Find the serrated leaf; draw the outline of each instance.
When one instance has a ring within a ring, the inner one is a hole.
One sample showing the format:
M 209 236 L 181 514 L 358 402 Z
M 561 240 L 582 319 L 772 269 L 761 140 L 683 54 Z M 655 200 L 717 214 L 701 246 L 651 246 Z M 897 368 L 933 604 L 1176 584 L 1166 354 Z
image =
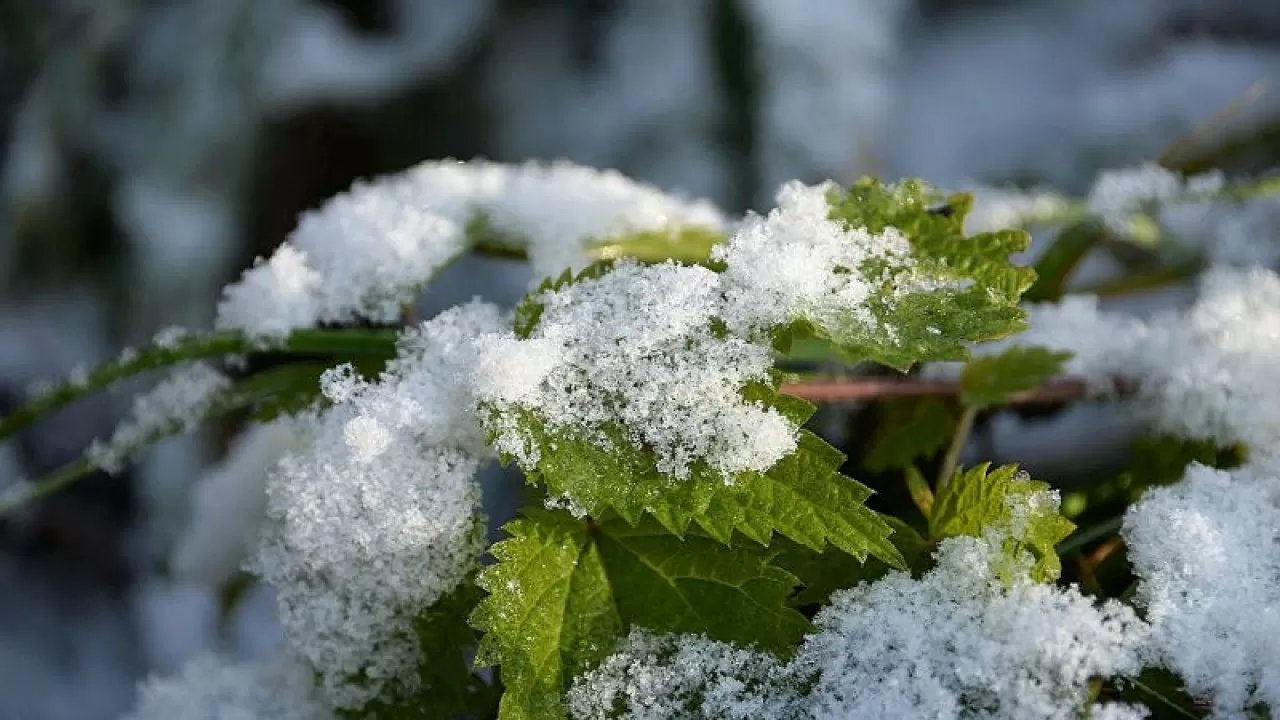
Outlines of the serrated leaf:
M 1074 524 L 1059 514 L 1056 506 L 1042 501 L 1051 488 L 1045 483 L 1033 480 L 1015 466 L 1007 465 L 989 471 L 989 462 L 965 470 L 957 470 L 948 482 L 937 490 L 929 520 L 929 538 L 936 542 L 948 537 L 961 536 L 979 537 L 992 530 L 1006 534 L 1005 548 L 1012 553 L 1029 551 L 1036 559 L 1031 578 L 1042 583 L 1056 580 L 1062 570 L 1055 546 L 1074 531 Z
M 1192 440 L 1166 435 L 1151 435 L 1139 438 L 1133 443 L 1130 465 L 1125 474 L 1129 476 L 1132 484 L 1140 487 L 1169 484 L 1181 480 L 1188 466 L 1195 463 L 1221 469 L 1231 469 L 1241 466 L 1247 459 L 1247 448 L 1242 445 L 1222 447 L 1212 440 Z
M 701 633 L 718 640 L 760 647 L 784 655 L 790 652 L 809 628 L 807 620 L 785 604 L 797 579 L 770 563 L 771 553 L 751 546 L 731 548 L 698 534 L 678 539 L 651 521 L 634 526 L 614 518 L 595 523 L 576 519 L 566 514 L 533 508 L 504 527 L 509 537 L 491 548 L 498 563 L 483 570 L 477 582 L 490 593 L 471 616 L 473 625 L 484 632 L 476 664 L 499 664 L 505 688 L 500 711 L 501 718 L 540 720 L 565 717 L 563 696 L 573 678 L 607 656 L 632 625 L 663 633 Z
M 727 544 L 735 530 L 760 543 L 767 543 L 774 531 L 818 550 L 828 541 L 856 557 L 865 558 L 869 553 L 899 567 L 902 558 L 888 539 L 891 530 L 880 516 L 863 505 L 872 491 L 837 472 L 845 456 L 809 431 L 799 431 L 797 450 L 763 473 L 745 472 L 734 475 L 729 481 L 702 461 L 691 465 L 688 477 L 679 480 L 660 473 L 652 453 L 631 443 L 618 427 L 599 428 L 609 439 L 611 447 L 603 447 L 594 440 L 567 430 L 553 432 L 534 414 L 523 411 L 518 420 L 537 449 L 538 465 L 524 468 L 529 481 L 545 485 L 552 496 L 569 496 L 594 517 L 612 511 L 633 524 L 648 514 L 674 534 L 683 535 L 694 521 L 711 536 Z M 778 401 L 780 412 L 795 419 L 813 407 L 792 398 Z
M 933 491 L 928 482 L 918 468 L 913 464 L 905 467 L 905 483 L 913 502 L 920 511 L 927 517 L 931 512 L 934 499 Z
M 352 718 L 376 717 L 382 720 L 431 720 L 458 716 L 470 708 L 474 695 L 472 690 L 475 681 L 468 655 L 476 640 L 476 633 L 467 624 L 468 617 L 482 597 L 480 589 L 468 580 L 421 613 L 414 624 L 424 659 L 419 665 L 419 686 L 415 693 L 392 702 L 375 702 L 358 712 L 344 714 Z
M 1009 255 L 1026 249 L 1030 236 L 1020 229 L 966 236 L 962 227 L 973 200 L 963 193 L 945 197 L 920 181 L 907 181 L 891 187 L 865 177 L 845 192 L 833 191 L 830 199 L 832 220 L 880 234 L 890 226 L 904 233 L 912 248 L 913 274 L 910 279 L 921 285 L 921 290 L 901 292 L 892 282 L 870 298 L 867 306 L 878 322 L 871 326 L 854 317 L 841 326 L 822 332 L 811 326 L 804 328 L 820 337 L 827 335 L 850 361 L 871 360 L 903 371 L 922 361 L 962 360 L 967 356 L 966 343 L 1001 338 L 1025 329 L 1024 313 L 1018 306 L 1019 297 L 1035 280 L 1035 271 L 1011 264 Z M 875 267 L 861 268 L 875 278 Z
M 931 457 L 948 444 L 959 419 L 959 414 L 953 404 L 934 398 L 895 398 L 878 403 L 879 418 L 863 460 L 866 468 L 874 472 L 905 468 L 922 458 Z
M 791 602 L 798 607 L 828 604 L 830 597 L 835 591 L 852 587 L 861 582 L 874 582 L 895 568 L 873 558 L 862 561 L 830 545 L 820 552 L 795 542 L 779 537 L 769 547 L 778 553 L 774 560 L 776 564 L 799 578 L 801 586 Z M 894 529 L 893 541 L 909 567 L 915 569 L 930 556 L 928 543 L 914 528 L 895 518 L 889 517 L 888 521 Z
M 1036 388 L 1051 378 L 1062 374 L 1065 363 L 1072 357 L 1072 353 L 1055 351 L 1040 347 L 1024 346 L 1013 346 L 998 354 L 972 358 L 965 366 L 960 379 L 963 403 L 979 407 L 1004 404 L 1012 394 Z

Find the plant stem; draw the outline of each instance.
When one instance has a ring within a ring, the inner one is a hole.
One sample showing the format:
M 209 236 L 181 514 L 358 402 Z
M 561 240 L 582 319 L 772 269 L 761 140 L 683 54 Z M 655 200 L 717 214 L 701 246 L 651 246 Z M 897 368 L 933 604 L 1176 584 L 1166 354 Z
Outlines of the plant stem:
M 952 438 L 940 466 L 936 486 L 939 493 L 945 490 L 952 476 L 959 464 L 959 460 L 965 444 L 972 430 L 978 411 L 978 406 L 966 405 L 963 410 L 953 434 Z
M 326 330 L 299 330 L 291 333 L 282 343 L 264 346 L 237 332 L 222 331 L 183 339 L 171 345 L 150 347 L 119 360 L 103 365 L 83 377 L 64 380 L 36 397 L 32 401 L 0 420 L 0 440 L 25 429 L 41 418 L 81 398 L 126 378 L 198 359 L 262 352 L 299 355 L 317 354 L 328 355 L 390 355 L 393 351 L 395 334 L 390 331 Z
M 836 379 L 806 380 L 783 384 L 778 392 L 820 403 L 863 401 L 902 397 L 958 397 L 962 392 L 957 381 L 923 379 L 916 377 L 855 377 Z M 1037 388 L 1010 394 L 1004 405 L 1043 405 L 1079 401 L 1092 395 L 1090 383 L 1079 377 L 1062 377 L 1048 382 Z M 1133 391 L 1135 383 L 1129 379 L 1118 377 L 1112 379 L 1115 392 L 1123 395 Z
M 1123 523 L 1123 516 L 1116 516 L 1090 527 L 1081 529 L 1061 542 L 1056 548 L 1059 555 L 1066 555 L 1081 549 L 1093 542 L 1111 535 L 1119 531 Z

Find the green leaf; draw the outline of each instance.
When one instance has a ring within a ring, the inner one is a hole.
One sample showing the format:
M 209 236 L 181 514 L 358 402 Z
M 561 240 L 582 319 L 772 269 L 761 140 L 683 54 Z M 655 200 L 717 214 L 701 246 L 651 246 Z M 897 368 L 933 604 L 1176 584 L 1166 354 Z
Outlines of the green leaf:
M 717 228 L 696 226 L 678 226 L 661 229 L 614 235 L 589 240 L 586 244 L 587 255 L 595 260 L 612 260 L 624 257 L 632 258 L 643 263 L 660 263 L 669 260 L 706 265 L 711 265 L 710 254 L 712 248 L 726 239 L 726 234 Z M 480 253 L 490 256 L 523 260 L 527 258 L 527 238 L 497 229 L 487 215 L 479 213 L 469 219 L 466 230 L 469 244 Z
M 1071 274 L 1087 254 L 1106 237 L 1105 226 L 1095 218 L 1086 218 L 1061 230 L 1049 246 L 1039 257 L 1035 265 L 1036 281 L 1024 294 L 1023 299 L 1030 302 L 1056 301 L 1062 297 Z
M 963 360 L 967 355 L 965 343 L 1001 338 L 1025 329 L 1024 314 L 1017 304 L 1021 295 L 1036 279 L 1033 269 L 1014 266 L 1008 256 L 1026 249 L 1030 236 L 1021 229 L 965 236 L 963 225 L 973 199 L 964 193 L 945 197 L 922 182 L 910 180 L 891 187 L 865 177 L 845 192 L 831 193 L 832 220 L 879 234 L 890 226 L 902 232 L 911 244 L 915 270 L 906 279 L 891 274 L 884 287 L 870 298 L 869 308 L 878 321 L 872 328 L 852 315 L 846 323 L 821 331 L 805 323 L 801 328 L 820 337 L 828 336 L 850 361 L 871 360 L 903 371 L 922 361 Z M 897 284 L 904 281 L 935 287 L 900 293 Z M 876 260 L 859 269 L 870 277 L 879 277 Z
M 267 369 L 236 381 L 230 388 L 213 399 L 200 420 L 206 421 L 244 411 L 259 419 L 273 417 L 311 396 L 306 383 L 317 376 L 319 366 L 311 364 L 281 366 Z M 34 482 L 20 494 L 0 500 L 0 518 L 34 500 L 57 491 L 100 469 L 87 455 L 67 463 Z M 187 427 L 186 418 L 163 425 L 123 450 L 131 458 L 163 439 L 184 432 Z
M 676 228 L 633 233 L 610 237 L 589 244 L 588 255 L 594 259 L 607 260 L 628 257 L 647 263 L 658 263 L 670 260 L 707 265 L 711 265 L 710 256 L 712 248 L 726 240 L 726 234 L 719 230 L 701 227 L 680 227 Z
M 1181 480 L 1188 466 L 1195 463 L 1221 469 L 1231 469 L 1241 466 L 1247 459 L 1247 448 L 1242 445 L 1222 447 L 1212 440 L 1190 440 L 1173 436 L 1156 434 L 1138 438 L 1132 445 L 1132 454 L 1129 468 L 1124 474 L 1129 482 L 1125 484 L 1140 487 L 1170 484 Z
M 258 398 L 251 408 L 251 418 L 258 422 L 268 422 L 279 417 L 296 413 L 311 407 L 322 398 L 320 379 L 325 371 L 340 364 L 340 359 L 333 362 L 311 363 L 294 363 L 273 368 L 247 377 L 237 385 L 238 391 Z M 388 358 L 354 358 L 348 362 L 362 378 L 374 380 L 385 367 Z
M 456 716 L 472 708 L 478 678 L 472 672 L 468 655 L 476 640 L 476 633 L 467 623 L 468 617 L 482 597 L 479 588 L 468 580 L 422 612 L 414 622 L 424 659 L 419 666 L 419 688 L 411 695 L 392 702 L 378 701 L 346 716 L 353 718 L 375 717 L 384 720 L 431 720 Z
M 371 359 L 384 361 L 395 355 L 395 333 L 387 331 L 332 329 L 328 330 L 296 330 L 282 341 L 264 348 L 237 332 L 226 331 L 185 337 L 173 343 L 143 349 L 98 367 L 81 379 L 69 379 L 53 386 L 23 407 L 0 419 L 0 440 L 23 430 L 47 415 L 81 398 L 127 378 L 196 360 L 231 355 L 258 354 L 263 352 L 283 356 L 316 355 L 357 359 Z
M 518 338 L 527 339 L 537 327 L 543 312 L 542 296 L 578 282 L 600 277 L 608 273 L 614 264 L 612 260 L 602 260 L 592 264 L 577 274 L 568 268 L 557 277 L 544 279 L 536 290 L 526 295 L 517 305 L 514 310 L 513 332 Z
M 784 656 L 791 652 L 810 626 L 803 616 L 785 605 L 797 579 L 770 563 L 771 553 L 751 545 L 731 548 L 695 533 L 678 539 L 652 521 L 633 526 L 616 518 L 593 522 L 534 507 L 504 527 L 510 537 L 492 546 L 498 562 L 482 571 L 477 583 L 490 593 L 470 619 L 484 633 L 476 663 L 500 665 L 505 688 L 500 711 L 501 718 L 539 720 L 565 717 L 563 696 L 573 678 L 606 657 L 632 625 L 661 633 L 701 633 L 718 640 L 759 647 Z
M 568 496 L 594 517 L 614 511 L 633 524 L 649 514 L 675 535 L 683 535 L 694 521 L 711 536 L 727 544 L 735 530 L 765 545 L 774 531 L 818 550 L 828 541 L 860 559 L 869 553 L 897 566 L 903 565 L 900 555 L 888 539 L 891 530 L 880 516 L 863 505 L 872 491 L 837 472 L 845 456 L 809 431 L 799 431 L 797 450 L 763 473 L 743 471 L 728 480 L 704 462 L 692 464 L 688 478 L 678 479 L 659 473 L 653 453 L 632 443 L 619 427 L 600 427 L 612 447 L 603 447 L 593 439 L 569 430 L 552 431 L 532 412 L 519 411 L 519 422 L 537 450 L 537 466 L 523 468 L 529 481 L 544 485 L 552 496 Z M 785 415 L 801 423 L 813 408 L 803 401 L 774 394 L 775 406 Z
M 972 406 L 983 407 L 1005 403 L 1012 394 L 1036 388 L 1051 378 L 1062 374 L 1065 363 L 1072 357 L 1072 353 L 1053 351 L 1040 347 L 1012 346 L 999 354 L 976 357 L 968 362 L 960 378 L 962 401 Z
M 1074 524 L 1060 515 L 1056 506 L 1042 501 L 1051 488 L 1045 483 L 1032 480 L 1015 466 L 1008 465 L 989 471 L 989 462 L 966 470 L 957 470 L 949 482 L 938 490 L 929 519 L 929 538 L 936 542 L 948 537 L 961 536 L 981 537 L 986 531 L 993 530 L 1006 534 L 1005 549 L 1011 553 L 1029 551 L 1036 561 L 1031 573 L 1034 580 L 1044 582 L 1056 580 L 1062 570 L 1055 546 L 1074 531 Z
M 931 513 L 934 497 L 933 491 L 928 482 L 918 468 L 913 464 L 905 467 L 905 483 L 914 504 L 926 517 Z
M 779 537 L 769 547 L 779 553 L 773 561 L 799 579 L 801 587 L 791 600 L 798 607 L 828 604 L 831 596 L 835 591 L 852 587 L 861 582 L 874 582 L 895 568 L 873 558 L 862 561 L 830 545 L 820 552 L 795 542 Z M 893 541 L 910 568 L 919 568 L 929 557 L 929 544 L 914 528 L 895 518 L 889 516 L 887 520 L 894 529 Z
M 879 418 L 863 460 L 867 469 L 876 472 L 906 468 L 919 459 L 931 457 L 947 445 L 960 418 L 954 404 L 935 398 L 919 398 L 894 398 L 877 403 Z

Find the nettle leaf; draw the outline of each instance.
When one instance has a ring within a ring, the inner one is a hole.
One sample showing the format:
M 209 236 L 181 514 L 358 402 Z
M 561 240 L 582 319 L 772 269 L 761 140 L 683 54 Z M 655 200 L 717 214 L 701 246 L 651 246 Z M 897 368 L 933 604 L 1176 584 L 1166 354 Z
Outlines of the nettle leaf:
M 477 583 L 490 593 L 471 617 L 473 625 L 484 632 L 476 665 L 499 664 L 505 689 L 500 708 L 501 718 L 538 720 L 565 717 L 564 694 L 574 677 L 605 658 L 633 625 L 661 633 L 700 633 L 721 641 L 756 646 L 783 656 L 790 654 L 810 627 L 805 617 L 786 605 L 797 578 L 771 563 L 772 553 L 756 546 L 729 547 L 696 533 L 680 539 L 650 520 L 634 526 L 615 517 L 595 522 L 540 508 L 531 508 L 504 528 L 510 537 L 492 546 L 498 562 L 482 571 Z
M 960 415 L 954 404 L 936 398 L 924 397 L 920 398 L 893 398 L 878 403 L 878 421 L 863 460 L 865 467 L 874 472 L 906 468 L 919 459 L 933 456 L 949 443 Z
M 909 180 L 892 187 L 865 177 L 847 191 L 830 194 L 831 218 L 852 228 L 860 227 L 877 234 L 892 226 L 902 232 L 910 242 L 915 266 L 908 278 L 892 274 L 881 292 L 871 297 L 868 306 L 877 321 L 872 327 L 854 317 L 837 330 L 825 333 L 851 361 L 869 360 L 902 370 L 924 361 L 962 360 L 967 357 L 966 342 L 993 340 L 1025 330 L 1024 312 L 1018 307 L 1019 297 L 1035 281 L 1035 270 L 1012 265 L 1008 256 L 1026 249 L 1030 237 L 1025 231 L 1013 230 L 966 236 L 963 225 L 973 199 L 964 193 L 945 197 L 922 182 Z M 874 261 L 862 270 L 869 277 L 879 276 Z M 920 287 L 899 292 L 899 281 Z
M 874 582 L 895 568 L 872 557 L 863 561 L 829 545 L 820 552 L 784 538 L 776 538 L 769 547 L 778 553 L 773 562 L 798 578 L 801 586 L 792 598 L 792 603 L 798 607 L 828 604 L 831 596 L 835 591 L 852 587 L 862 582 Z M 930 556 L 928 542 L 911 526 L 896 518 L 887 517 L 894 531 L 892 540 L 911 569 L 921 568 Z
M 967 404 L 981 407 L 1004 404 L 1012 394 L 1036 388 L 1051 378 L 1062 374 L 1065 363 L 1072 357 L 1072 353 L 1055 351 L 1040 347 L 1014 346 L 998 354 L 973 358 L 966 364 L 960 379 L 962 401 Z
M 1056 580 L 1062 570 L 1055 546 L 1074 530 L 1075 525 L 1060 514 L 1056 505 L 1044 501 L 1051 488 L 1045 483 L 1033 480 L 1015 466 L 1007 465 L 989 471 L 990 463 L 984 463 L 967 470 L 957 470 L 948 482 L 937 490 L 929 518 L 929 538 L 936 542 L 948 537 L 961 536 L 979 537 L 989 530 L 1003 532 L 1009 537 L 1004 546 L 1012 553 L 1029 551 L 1037 561 L 1032 570 L 1033 580 L 1045 582 Z
M 1195 463 L 1221 469 L 1237 468 L 1246 462 L 1248 453 L 1245 445 L 1221 447 L 1215 441 L 1188 439 L 1167 435 L 1158 434 L 1140 437 L 1133 443 L 1130 466 L 1125 472 L 1130 484 L 1136 487 L 1170 484 L 1181 480 L 1188 466 Z
M 519 419 L 540 457 L 535 468 L 524 468 L 529 481 L 546 486 L 552 496 L 567 496 L 595 517 L 612 511 L 634 524 L 649 514 L 670 532 L 683 536 L 694 521 L 714 539 L 728 543 L 735 531 L 766 545 L 774 531 L 817 550 L 828 541 L 861 560 L 870 554 L 898 567 L 904 565 L 900 554 L 888 538 L 892 531 L 881 516 L 863 505 L 872 491 L 838 472 L 845 455 L 805 429 L 798 432 L 798 449 L 765 472 L 740 472 L 728 480 L 704 462 L 692 464 L 688 477 L 680 480 L 659 472 L 653 452 L 632 443 L 618 427 L 599 428 L 610 440 L 609 448 L 570 429 L 552 430 L 532 412 L 522 412 Z M 804 400 L 773 395 L 779 411 L 799 423 L 813 410 Z

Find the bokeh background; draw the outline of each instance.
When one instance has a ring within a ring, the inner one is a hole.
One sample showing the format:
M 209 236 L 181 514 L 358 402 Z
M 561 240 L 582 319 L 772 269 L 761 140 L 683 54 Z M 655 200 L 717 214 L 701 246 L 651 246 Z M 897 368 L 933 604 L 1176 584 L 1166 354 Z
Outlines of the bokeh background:
M 0 0 L 0 415 L 23 401 L 32 385 L 111 358 L 168 326 L 209 327 L 220 287 L 283 240 L 301 213 L 354 182 L 433 158 L 557 159 L 616 169 L 667 189 L 714 200 L 729 211 L 767 210 L 780 181 L 919 176 L 946 187 L 1053 188 L 1082 194 L 1099 169 L 1143 163 L 1175 147 L 1182 167 L 1252 173 L 1280 164 L 1280 4 L 1268 0 Z M 136 681 L 210 648 L 251 658 L 278 641 L 269 591 L 246 583 L 211 585 L 175 575 L 170 558 L 190 515 L 192 487 L 235 437 L 235 422 L 165 443 L 125 476 L 93 478 L 0 525 L 0 720 L 113 719 L 130 706 Z M 57 468 L 110 429 L 128 408 L 128 392 L 84 400 L 0 448 L 0 485 Z M 449 269 L 421 302 L 426 314 L 477 294 L 510 303 L 526 289 L 520 265 L 470 258 Z M 1042 472 L 1094 453 L 1123 433 L 1091 420 L 1074 445 L 1059 426 L 1020 425 L 1019 454 L 1039 449 Z M 497 516 L 514 492 L 498 478 L 490 504 Z

